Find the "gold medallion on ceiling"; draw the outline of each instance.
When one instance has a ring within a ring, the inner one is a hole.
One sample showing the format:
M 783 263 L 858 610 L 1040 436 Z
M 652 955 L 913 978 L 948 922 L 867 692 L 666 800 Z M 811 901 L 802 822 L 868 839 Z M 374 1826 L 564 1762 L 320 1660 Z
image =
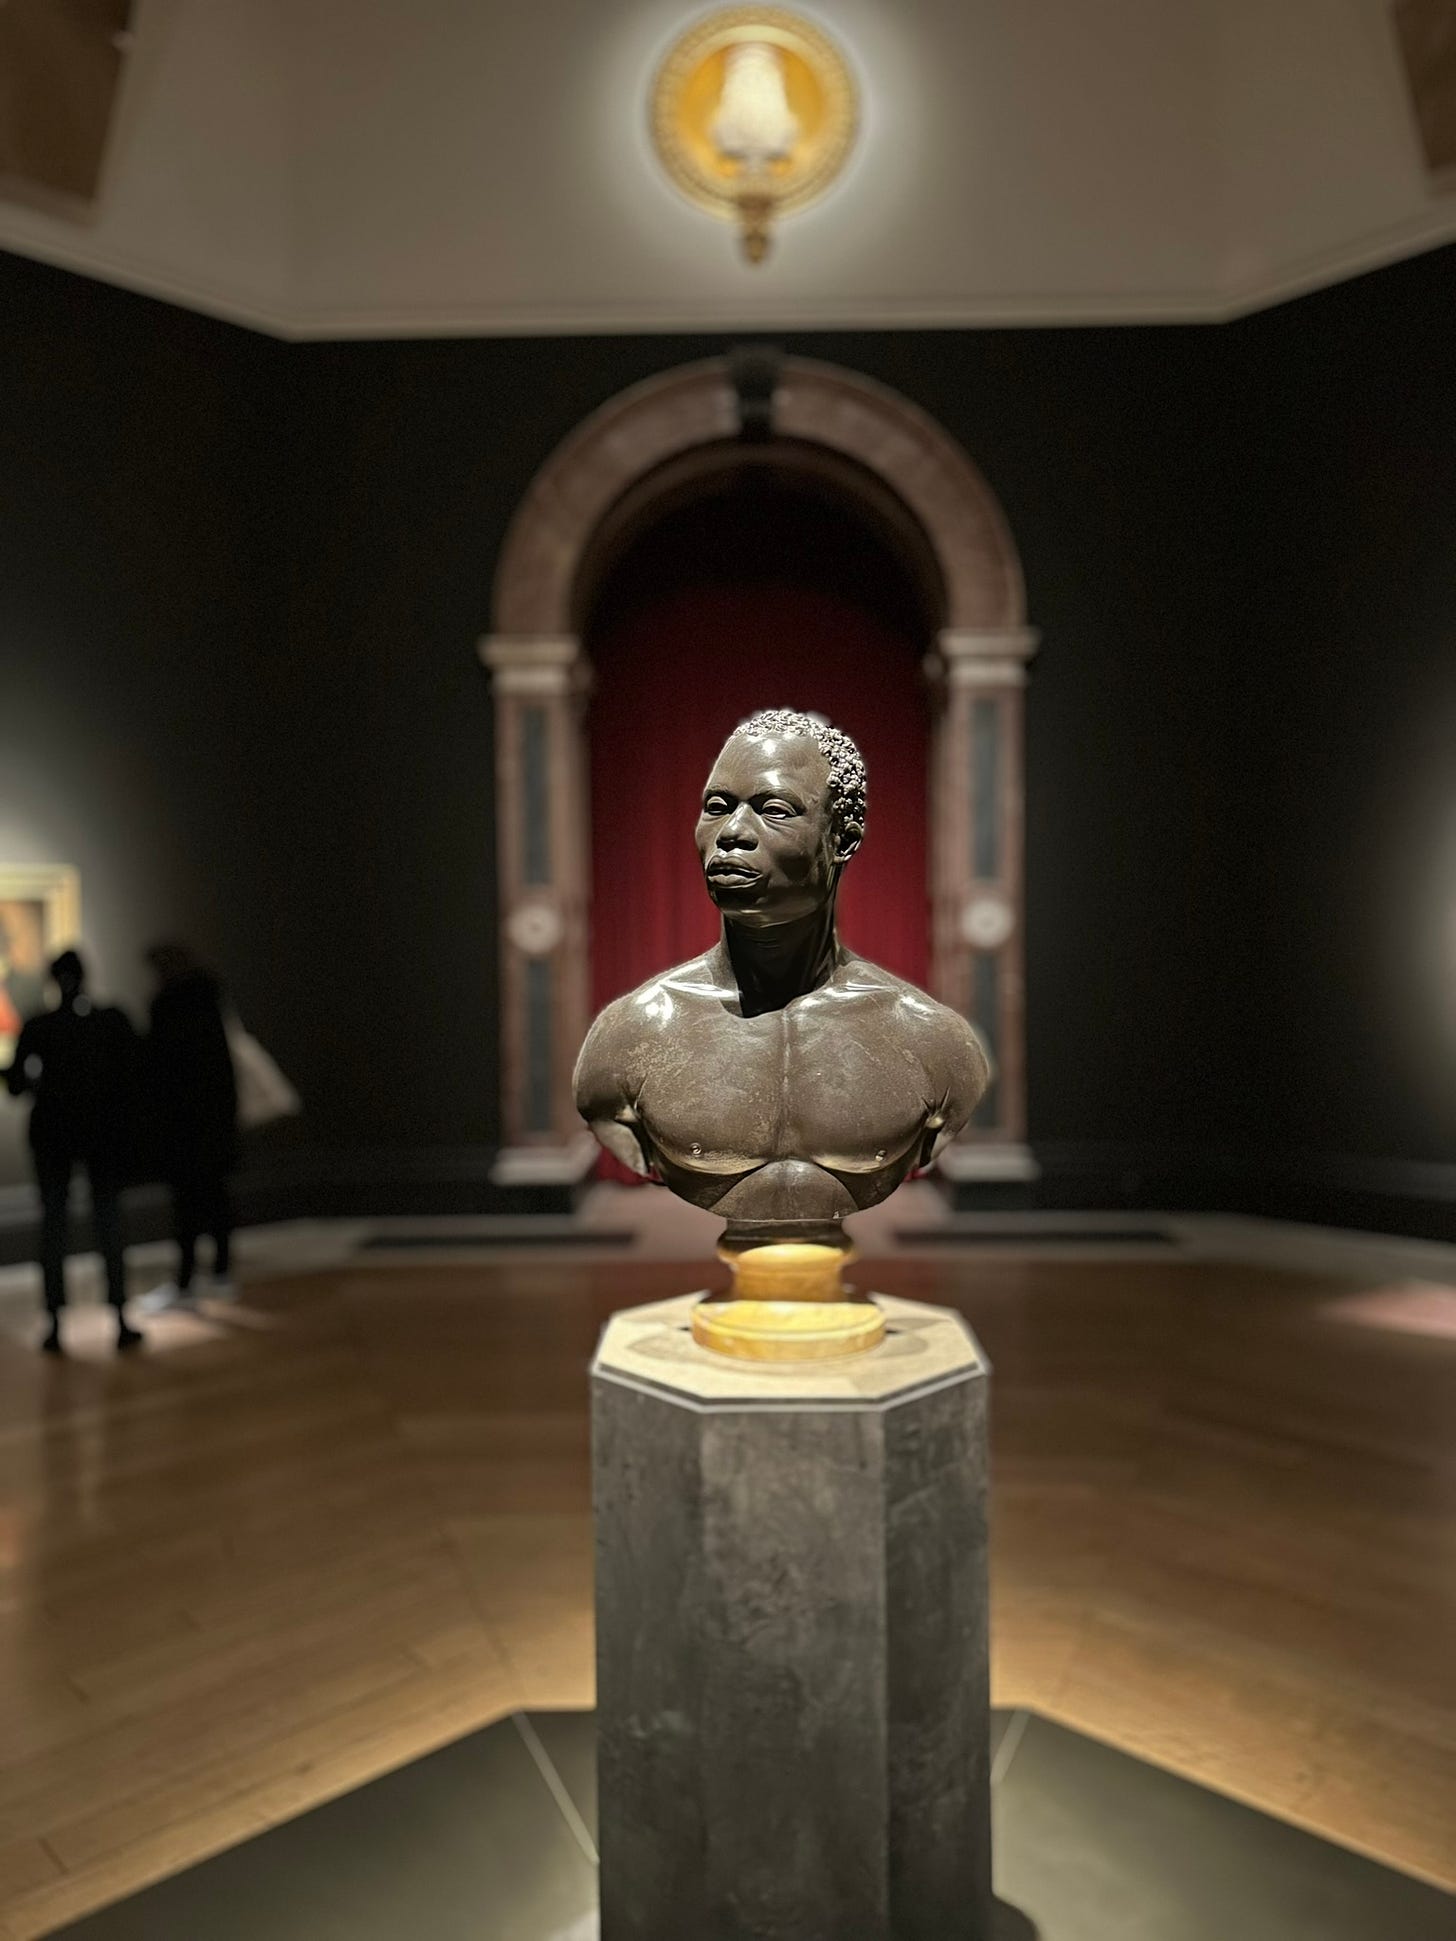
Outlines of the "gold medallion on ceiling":
M 677 40 L 660 66 L 652 91 L 651 124 L 656 150 L 674 184 L 696 204 L 738 224 L 745 254 L 752 264 L 764 260 L 773 221 L 816 200 L 838 176 L 847 158 L 857 130 L 857 95 L 845 58 L 822 30 L 792 13 L 775 8 L 732 7 L 704 17 Z

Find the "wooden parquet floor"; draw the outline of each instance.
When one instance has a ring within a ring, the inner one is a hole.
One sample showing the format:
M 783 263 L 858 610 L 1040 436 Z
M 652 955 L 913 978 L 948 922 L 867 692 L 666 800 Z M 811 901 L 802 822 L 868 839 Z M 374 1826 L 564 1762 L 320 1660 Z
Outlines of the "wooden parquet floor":
M 23 1941 L 519 1707 L 586 1707 L 593 1698 L 586 1364 L 606 1313 L 692 1284 L 682 1266 L 545 1259 L 507 1265 L 376 1267 L 269 1281 L 214 1321 L 167 1318 L 139 1357 L 111 1357 L 100 1312 L 74 1312 L 79 1354 L 57 1365 L 0 1336 L 0 1934 Z M 1401 1867 L 1451 1884 L 1455 1819 L 1456 1339 L 1345 1312 L 1349 1283 L 1212 1263 L 938 1258 L 887 1262 L 860 1282 L 964 1309 L 994 1361 L 994 1684 L 997 1703 L 1028 1706 Z

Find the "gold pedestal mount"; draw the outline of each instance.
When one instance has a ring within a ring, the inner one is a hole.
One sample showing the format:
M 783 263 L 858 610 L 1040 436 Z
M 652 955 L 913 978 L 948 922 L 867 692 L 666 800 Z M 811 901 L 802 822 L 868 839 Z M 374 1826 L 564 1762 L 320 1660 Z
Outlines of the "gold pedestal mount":
M 728 1297 L 701 1302 L 692 1313 L 692 1333 L 697 1344 L 718 1354 L 746 1360 L 798 1362 L 854 1355 L 875 1347 L 885 1336 L 885 1320 L 873 1301 L 844 1286 L 840 1271 L 853 1256 L 849 1249 L 828 1245 L 797 1242 L 761 1245 L 737 1253 L 720 1247 L 718 1255 L 732 1267 L 735 1281 Z

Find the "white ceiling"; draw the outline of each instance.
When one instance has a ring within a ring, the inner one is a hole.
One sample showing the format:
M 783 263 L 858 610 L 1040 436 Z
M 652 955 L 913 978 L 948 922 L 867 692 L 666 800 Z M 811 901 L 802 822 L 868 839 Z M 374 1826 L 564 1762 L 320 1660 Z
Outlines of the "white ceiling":
M 645 134 L 646 91 L 656 60 L 679 28 L 704 10 L 675 0 L 142 0 L 96 216 L 89 224 L 0 203 L 0 245 L 288 336 L 813 327 L 1222 318 L 1456 236 L 1456 194 L 1437 195 L 1424 177 L 1385 0 L 818 0 L 802 9 L 827 25 L 848 52 L 864 91 L 864 133 L 848 174 L 821 205 L 783 224 L 768 265 L 746 267 L 730 230 L 683 202 L 659 176 Z

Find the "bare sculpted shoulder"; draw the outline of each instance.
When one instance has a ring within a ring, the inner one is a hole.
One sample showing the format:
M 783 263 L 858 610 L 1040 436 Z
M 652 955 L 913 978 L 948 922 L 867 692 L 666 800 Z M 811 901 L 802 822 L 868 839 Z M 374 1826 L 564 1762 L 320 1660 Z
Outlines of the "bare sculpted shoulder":
M 919 1067 L 926 1083 L 926 1102 L 931 1114 L 937 1147 L 956 1134 L 969 1119 L 991 1080 L 991 1064 L 979 1035 L 965 1018 L 912 984 L 867 959 L 845 951 L 845 961 L 832 982 L 843 980 L 846 993 L 861 997 L 878 1016 L 881 1027 Z
M 688 1021 L 683 1013 L 714 1003 L 720 1010 L 725 993 L 716 988 L 710 965 L 710 952 L 653 977 L 633 991 L 610 1002 L 592 1024 L 578 1058 L 573 1081 L 576 1107 L 607 1151 L 641 1174 L 657 1170 L 639 1132 L 638 1106 L 649 1074 Z

